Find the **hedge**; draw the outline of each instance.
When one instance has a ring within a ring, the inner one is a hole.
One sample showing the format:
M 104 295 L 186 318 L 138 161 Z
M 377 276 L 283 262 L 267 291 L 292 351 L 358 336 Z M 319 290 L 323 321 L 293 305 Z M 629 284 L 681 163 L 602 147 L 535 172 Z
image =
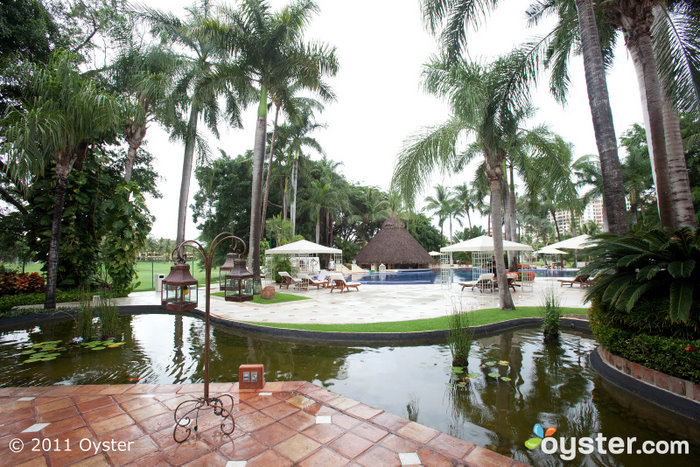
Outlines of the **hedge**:
M 31 273 L 20 273 L 13 271 L 0 273 L 0 297 L 10 295 L 28 294 L 30 293 L 43 292 L 45 287 L 45 282 L 43 277 L 37 272 Z

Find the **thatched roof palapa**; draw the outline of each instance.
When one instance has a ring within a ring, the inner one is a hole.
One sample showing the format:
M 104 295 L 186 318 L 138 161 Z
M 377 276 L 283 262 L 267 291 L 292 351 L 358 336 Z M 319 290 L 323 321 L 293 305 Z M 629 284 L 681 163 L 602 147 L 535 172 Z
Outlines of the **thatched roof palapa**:
M 406 229 L 404 225 L 394 213 L 384 223 L 381 229 L 368 244 L 364 246 L 357 256 L 356 261 L 358 265 L 384 264 L 390 267 L 425 267 L 434 262 L 430 255 Z

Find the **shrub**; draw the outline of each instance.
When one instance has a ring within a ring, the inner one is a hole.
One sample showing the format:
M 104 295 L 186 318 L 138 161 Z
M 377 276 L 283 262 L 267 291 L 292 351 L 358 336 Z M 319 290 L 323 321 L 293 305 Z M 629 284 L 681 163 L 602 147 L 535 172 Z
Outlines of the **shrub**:
M 473 332 L 469 326 L 469 318 L 468 313 L 463 312 L 454 305 L 452 311 L 448 318 L 448 322 L 450 329 L 448 335 L 447 341 L 452 357 L 452 366 L 468 367 L 468 358 L 473 338 Z
M 45 294 L 43 293 L 35 293 L 0 297 L 0 318 L 10 316 L 14 316 L 19 314 L 34 313 L 40 313 L 45 311 L 42 309 L 23 310 L 20 312 L 11 312 L 11 309 L 16 306 L 26 306 L 30 305 L 43 304 L 45 300 Z M 84 293 L 77 289 L 57 292 L 57 303 L 72 302 L 81 302 Z M 123 295 L 114 295 L 118 297 Z
M 101 297 L 98 309 L 98 313 L 100 324 L 100 331 L 103 338 L 108 337 L 114 337 L 120 334 L 120 328 L 118 307 L 111 304 L 108 298 Z
M 12 271 L 8 271 L 0 274 L 0 296 L 25 294 L 29 293 L 44 292 L 45 284 L 43 277 L 37 272 L 31 273 L 20 273 Z
M 543 317 L 543 321 L 542 325 L 544 338 L 545 342 L 558 340 L 560 332 L 560 318 L 561 312 L 560 305 L 560 301 L 555 288 L 551 287 L 545 290 L 544 303 L 541 309 Z

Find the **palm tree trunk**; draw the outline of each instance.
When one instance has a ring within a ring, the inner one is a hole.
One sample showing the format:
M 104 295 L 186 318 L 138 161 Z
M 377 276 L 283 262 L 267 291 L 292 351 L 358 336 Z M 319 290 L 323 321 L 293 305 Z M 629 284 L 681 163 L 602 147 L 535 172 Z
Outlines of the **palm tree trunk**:
M 192 172 L 194 151 L 196 141 L 198 114 L 198 106 L 193 102 L 191 109 L 185 142 L 185 148 L 178 212 L 178 217 L 176 245 L 178 245 L 185 240 L 186 213 L 189 195 L 189 190 Z
M 292 199 L 290 205 L 290 218 L 292 225 L 292 236 L 294 237 L 296 234 L 296 216 L 297 194 L 298 170 L 298 154 L 295 154 L 293 162 L 292 173 Z
M 262 184 L 262 175 L 265 152 L 267 105 L 267 91 L 264 85 L 261 88 L 261 93 L 255 134 L 252 169 L 251 219 L 250 225 L 249 248 L 248 262 L 251 268 L 256 292 L 258 287 L 260 279 L 260 227 Z
M 279 185 L 280 183 L 280 191 L 282 195 L 282 220 L 286 220 L 287 218 L 287 189 L 286 187 L 287 183 L 287 179 L 285 176 L 284 180 L 280 180 Z
M 320 213 L 320 207 L 317 211 L 316 215 L 315 234 L 315 241 L 318 245 L 320 238 L 320 218 L 321 220 Z
M 593 123 L 599 155 L 603 180 L 603 194 L 610 232 L 623 235 L 629 231 L 620 164 L 617 149 L 617 143 L 610 106 L 601 47 L 595 17 L 592 0 L 575 0 L 578 15 L 587 88 Z
M 501 192 L 502 184 L 499 178 L 491 176 L 489 178 L 491 198 L 491 222 L 493 234 L 494 252 L 498 284 L 499 303 L 502 310 L 514 310 L 515 308 L 511 295 L 509 291 L 504 259 L 501 206 Z
M 557 241 L 561 241 L 561 236 L 559 227 L 558 222 L 556 218 L 555 212 L 553 208 L 550 208 L 549 212 L 554 222 L 556 234 L 557 236 Z
M 127 183 L 131 181 L 136 154 L 138 149 L 141 145 L 146 134 L 147 129 L 145 123 L 143 124 L 132 124 L 128 126 L 126 133 L 126 140 L 128 144 L 128 150 L 125 165 L 124 178 Z
M 56 185 L 54 193 L 54 208 L 52 220 L 51 233 L 47 262 L 47 280 L 46 284 L 44 309 L 56 309 L 56 295 L 58 266 L 61 231 L 61 224 L 67 187 L 68 176 L 71 170 L 74 160 L 72 157 L 57 157 L 56 170 Z
M 697 227 L 696 219 L 688 173 L 687 163 L 685 157 L 678 113 L 672 106 L 662 89 L 663 117 L 668 161 L 669 179 L 671 194 L 671 201 L 674 212 L 676 227 L 688 226 L 693 228 Z
M 261 238 L 264 234 L 265 222 L 270 186 L 274 150 L 277 132 L 279 111 L 280 106 L 276 104 L 276 108 L 270 147 L 269 152 L 268 166 L 264 188 L 264 196 L 262 206 L 261 225 L 260 229 L 261 233 Z

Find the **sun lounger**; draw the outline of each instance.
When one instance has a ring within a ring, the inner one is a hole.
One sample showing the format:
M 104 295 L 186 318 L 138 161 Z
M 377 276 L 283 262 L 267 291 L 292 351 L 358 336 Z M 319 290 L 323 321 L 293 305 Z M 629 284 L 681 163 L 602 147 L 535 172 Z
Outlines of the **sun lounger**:
M 307 290 L 309 286 L 316 286 L 317 288 L 324 287 L 324 288 L 328 286 L 329 282 L 327 281 L 318 281 L 313 279 L 309 274 L 305 273 L 299 273 L 299 277 L 306 286 Z
M 472 291 L 477 287 L 482 294 L 486 290 L 493 291 L 494 287 L 494 283 L 493 279 L 495 274 L 489 273 L 485 274 L 480 274 L 476 281 L 470 282 L 461 282 L 458 284 L 462 286 L 462 291 L 467 287 L 471 287 Z
M 359 286 L 362 284 L 358 282 L 346 282 L 344 276 L 339 273 L 334 273 L 329 276 L 331 281 L 330 292 L 332 293 L 334 289 L 340 289 L 340 293 L 343 293 L 344 290 L 348 290 L 353 286 L 359 293 Z
M 579 274 L 573 279 L 561 279 L 557 280 L 560 282 L 560 287 L 562 287 L 566 284 L 570 285 L 571 288 L 575 284 L 579 284 L 580 287 L 583 287 L 588 280 L 590 276 L 587 274 Z
M 283 285 L 284 287 L 285 285 L 288 290 L 290 285 L 297 287 L 302 283 L 302 280 L 298 278 L 292 277 L 288 272 L 284 271 L 280 271 L 278 274 L 282 277 L 285 282 L 279 284 L 281 289 Z M 308 290 L 308 285 L 307 288 Z

